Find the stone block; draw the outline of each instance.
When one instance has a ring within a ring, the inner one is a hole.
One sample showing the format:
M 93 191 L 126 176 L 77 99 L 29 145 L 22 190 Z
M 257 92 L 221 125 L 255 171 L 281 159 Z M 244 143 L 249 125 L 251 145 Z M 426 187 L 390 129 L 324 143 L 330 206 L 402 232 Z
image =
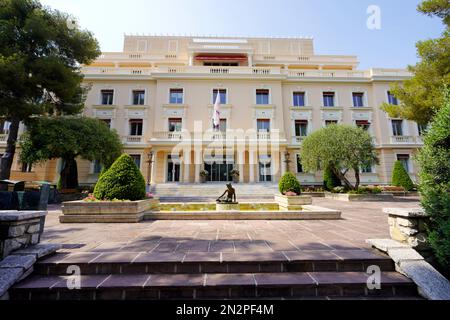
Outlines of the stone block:
M 414 219 L 408 219 L 397 217 L 396 220 L 398 226 L 409 228 L 414 228 L 418 227 L 418 221 Z
M 394 198 L 393 194 L 342 194 L 326 193 L 325 198 L 339 201 L 354 202 L 375 202 L 373 201 L 389 202 L 394 200 Z
M 370 239 L 365 241 L 371 245 L 375 248 L 379 250 L 387 253 L 389 250 L 394 249 L 402 249 L 409 248 L 407 245 L 391 239 Z
M 435 269 L 431 265 L 424 261 L 404 261 L 400 263 L 400 269 L 410 278 L 418 285 L 420 294 L 424 296 L 426 299 L 433 300 L 450 300 L 450 282 Z
M 411 228 L 407 227 L 404 227 L 398 226 L 398 229 L 399 231 L 407 236 L 413 236 L 418 234 L 420 232 L 416 229 Z
M 27 227 L 26 225 L 21 225 L 17 226 L 10 226 L 8 232 L 8 237 L 12 238 L 16 237 L 20 237 L 20 236 L 24 235 L 25 232 Z
M 31 234 L 38 233 L 41 231 L 40 224 L 32 224 L 34 225 L 30 225 L 27 230 L 27 233 Z
M 14 285 L 17 281 L 23 275 L 24 271 L 20 268 L 9 268 L 5 269 L 0 269 L 0 297 L 4 296 L 12 285 Z
M 0 269 L 13 268 L 22 268 L 24 272 L 28 269 L 31 268 L 36 261 L 36 256 L 32 255 L 26 255 L 22 256 L 10 255 L 0 262 Z
M 416 251 L 410 248 L 395 248 L 393 249 L 389 249 L 388 252 L 389 256 L 393 259 L 395 263 L 399 263 L 403 261 L 410 260 L 423 260 L 424 258 Z
M 56 244 L 39 244 L 34 246 L 14 252 L 13 255 L 34 255 L 38 259 L 54 253 L 62 248 L 62 245 Z
M 388 214 L 391 216 L 409 218 L 427 218 L 429 217 L 422 208 L 411 208 L 407 209 L 403 208 L 385 208 L 384 207 L 383 212 Z

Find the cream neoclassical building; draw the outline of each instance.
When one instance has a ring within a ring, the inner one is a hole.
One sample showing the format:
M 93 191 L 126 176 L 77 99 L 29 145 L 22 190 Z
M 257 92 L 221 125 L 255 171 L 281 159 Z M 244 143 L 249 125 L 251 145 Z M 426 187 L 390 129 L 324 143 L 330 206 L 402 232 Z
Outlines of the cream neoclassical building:
M 414 180 L 418 169 L 413 160 L 413 154 L 422 146 L 421 129 L 416 123 L 400 119 L 391 119 L 378 107 L 384 102 L 398 103 L 389 92 L 390 83 L 406 80 L 410 75 L 406 70 L 382 69 L 358 70 L 358 61 L 356 56 L 315 55 L 313 41 L 309 38 L 238 38 L 147 36 L 125 36 L 123 52 L 105 53 L 91 65 L 84 67 L 85 81 L 91 88 L 86 102 L 85 115 L 103 120 L 123 138 L 124 151 L 132 155 L 146 178 L 155 184 L 178 182 L 183 183 L 200 183 L 202 170 L 208 171 L 207 181 L 220 182 L 231 180 L 231 169 L 239 170 L 241 183 L 276 182 L 286 170 L 297 173 L 299 180 L 306 185 L 321 185 L 323 174 L 304 172 L 296 160 L 304 138 L 312 132 L 332 123 L 344 123 L 366 128 L 372 135 L 381 160 L 379 165 L 372 168 L 363 168 L 362 182 L 373 184 L 389 184 L 393 165 L 396 160 L 402 161 Z M 57 181 L 60 164 L 56 160 L 35 168 L 24 166 L 15 161 L 13 179 Z M 100 168 L 98 164 L 79 161 L 80 183 L 95 184 Z M 220 131 L 213 131 L 212 117 L 215 99 L 220 94 Z M 0 138 L 0 154 L 6 137 L 4 133 Z

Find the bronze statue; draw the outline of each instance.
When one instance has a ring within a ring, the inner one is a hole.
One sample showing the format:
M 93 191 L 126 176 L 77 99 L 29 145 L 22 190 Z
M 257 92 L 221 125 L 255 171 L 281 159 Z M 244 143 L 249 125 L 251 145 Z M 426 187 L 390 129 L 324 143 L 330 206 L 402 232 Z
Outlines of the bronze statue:
M 216 200 L 218 204 L 219 203 L 237 203 L 236 194 L 236 192 L 231 183 L 229 184 L 227 184 L 227 190 Z M 225 197 L 226 194 L 226 199 Z

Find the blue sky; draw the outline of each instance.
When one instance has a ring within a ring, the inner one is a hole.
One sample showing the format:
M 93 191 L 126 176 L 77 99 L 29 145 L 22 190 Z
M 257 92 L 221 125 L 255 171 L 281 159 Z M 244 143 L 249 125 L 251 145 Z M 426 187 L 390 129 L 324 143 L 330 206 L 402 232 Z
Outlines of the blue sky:
M 122 51 L 123 33 L 138 33 L 216 35 L 247 36 L 314 36 L 316 54 L 349 54 L 359 56 L 362 69 L 373 67 L 404 67 L 417 61 L 415 43 L 420 40 L 438 37 L 444 28 L 439 19 L 434 19 L 421 15 L 415 9 L 420 0 L 279 0 L 275 1 L 253 0 L 90 0 L 41 0 L 41 2 L 52 7 L 72 14 L 77 17 L 81 27 L 93 31 L 100 43 L 103 51 Z M 378 5 L 381 10 L 381 30 L 369 30 L 365 24 L 369 16 L 366 11 L 369 5 Z

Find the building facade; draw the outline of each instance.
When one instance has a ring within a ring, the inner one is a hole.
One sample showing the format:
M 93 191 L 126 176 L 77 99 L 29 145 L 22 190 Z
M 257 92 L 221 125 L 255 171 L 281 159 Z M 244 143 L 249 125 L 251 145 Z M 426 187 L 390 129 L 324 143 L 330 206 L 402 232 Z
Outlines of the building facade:
M 399 103 L 389 91 L 390 84 L 403 81 L 411 76 L 405 69 L 382 69 L 358 70 L 358 61 L 356 56 L 316 55 L 311 38 L 239 38 L 144 36 L 125 36 L 123 53 L 105 53 L 91 65 L 82 67 L 86 84 L 90 86 L 84 114 L 104 121 L 122 137 L 125 152 L 131 154 L 147 180 L 153 184 L 172 183 L 198 183 L 206 173 L 205 179 L 214 183 L 232 180 L 232 170 L 238 170 L 240 183 L 277 182 L 282 174 L 288 170 L 296 173 L 303 185 L 322 185 L 322 172 L 304 172 L 298 161 L 302 140 L 314 131 L 331 124 L 340 123 L 363 127 L 372 135 L 381 163 L 371 168 L 362 168 L 362 182 L 368 184 L 389 184 L 394 161 L 402 161 L 413 179 L 417 178 L 418 169 L 412 158 L 422 144 L 423 129 L 413 122 L 400 119 L 392 119 L 378 107 L 384 102 Z M 61 164 L 55 160 L 34 168 L 15 161 L 13 179 L 57 181 Z M 94 184 L 102 167 L 98 164 L 79 160 L 80 183 Z M 220 95 L 220 130 L 213 130 L 212 116 L 217 95 Z M 7 131 L 0 134 L 0 154 L 6 139 Z

